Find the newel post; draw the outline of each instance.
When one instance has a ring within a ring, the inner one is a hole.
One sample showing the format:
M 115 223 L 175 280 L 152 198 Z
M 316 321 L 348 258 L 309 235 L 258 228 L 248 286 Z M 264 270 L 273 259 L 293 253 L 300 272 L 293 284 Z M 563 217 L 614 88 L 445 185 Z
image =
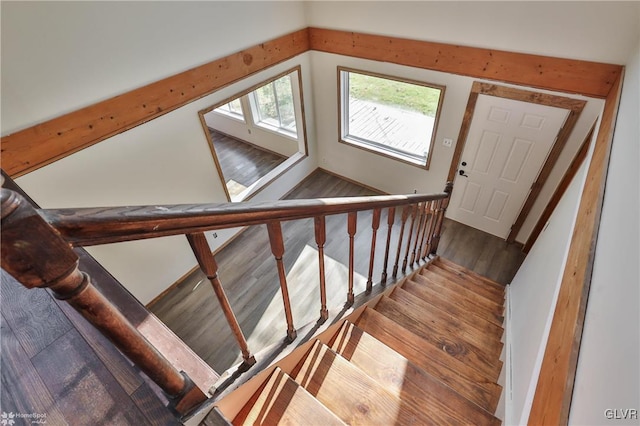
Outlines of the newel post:
M 12 191 L 3 188 L 1 194 L 1 220 L 2 230 L 1 237 L 2 267 L 24 286 L 30 289 L 38 287 L 50 289 L 56 298 L 66 301 L 103 334 L 130 359 L 146 373 L 168 396 L 171 408 L 180 415 L 186 414 L 206 399 L 206 395 L 196 386 L 184 372 L 180 372 L 141 335 L 138 331 L 93 285 L 89 276 L 78 269 L 79 258 L 69 245 L 38 213 L 23 197 Z
M 444 191 L 448 196 L 442 200 L 440 205 L 436 212 L 436 225 L 435 225 L 430 254 L 436 254 L 437 250 L 440 240 L 444 218 L 450 200 L 453 187 L 453 182 L 449 180 L 446 184 Z

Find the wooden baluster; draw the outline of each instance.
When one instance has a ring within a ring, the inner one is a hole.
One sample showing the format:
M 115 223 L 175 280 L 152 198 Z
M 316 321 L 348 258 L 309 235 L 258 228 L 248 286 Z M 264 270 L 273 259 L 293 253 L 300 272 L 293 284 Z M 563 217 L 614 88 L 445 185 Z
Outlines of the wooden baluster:
M 416 239 L 413 247 L 409 264 L 411 266 L 419 262 L 419 255 L 415 256 L 418 249 L 418 245 L 422 239 L 421 235 L 423 232 L 423 225 L 424 219 L 426 215 L 425 211 L 427 202 L 425 202 L 418 206 L 418 216 L 417 224 Z
M 449 203 L 453 186 L 453 182 L 447 182 L 444 192 L 447 193 L 447 197 L 442 200 L 440 211 L 437 220 L 435 227 L 433 241 L 430 253 L 432 254 L 436 254 L 440 239 L 442 230 L 442 226 L 447 208 Z
M 411 206 L 407 205 L 403 209 L 401 217 L 401 227 L 399 235 L 396 255 L 394 267 L 392 275 L 393 278 L 396 278 L 397 276 L 399 261 L 402 249 L 402 245 L 404 233 L 406 222 L 408 218 Z
M 204 233 L 186 234 L 188 241 L 195 255 L 201 270 L 208 278 L 213 288 L 224 314 L 241 350 L 244 362 L 244 368 L 247 368 L 256 363 L 255 357 L 250 354 L 247 342 L 223 288 L 218 275 L 218 266 L 208 244 Z
M 318 216 L 314 218 L 316 244 L 318 248 L 319 262 L 320 297 L 321 303 L 320 318 L 323 323 L 328 317 L 328 311 L 326 303 L 326 291 L 325 274 L 324 251 L 324 246 L 326 242 L 326 235 L 325 216 Z
M 430 201 L 428 205 L 426 212 L 426 217 L 425 226 L 422 243 L 421 254 L 421 258 L 424 262 L 429 252 L 429 244 L 434 223 L 434 212 L 436 201 Z
M 395 220 L 395 208 L 391 206 L 388 210 L 388 218 L 387 222 L 388 228 L 386 244 L 383 269 L 381 280 L 381 284 L 385 284 L 387 280 L 387 271 L 389 255 L 392 232 L 392 228 Z
M 372 290 L 373 282 L 372 280 L 374 264 L 377 232 L 380 224 L 381 209 L 378 208 L 373 210 L 372 223 L 372 238 L 371 245 L 370 260 L 368 278 L 366 289 L 367 293 Z
M 287 340 L 291 342 L 296 339 L 297 333 L 293 325 L 293 322 L 291 306 L 286 278 L 286 273 L 283 261 L 283 257 L 285 250 L 281 226 L 280 222 L 268 222 L 267 227 L 270 241 L 271 249 L 276 261 L 284 307 L 287 326 Z
M 417 212 L 419 208 L 419 204 L 414 204 L 416 205 L 412 205 L 411 219 L 411 223 L 409 228 L 409 232 L 402 268 L 402 272 L 405 273 L 407 266 L 413 233 Z
M 442 203 L 441 199 L 435 201 L 435 203 L 433 211 L 432 224 L 429 235 L 428 244 L 427 256 L 431 254 L 433 245 L 435 241 L 435 235 L 438 219 L 440 215 Z
M 353 287 L 354 289 L 354 238 L 357 228 L 357 212 L 349 212 L 348 215 L 348 224 L 349 246 L 349 275 L 348 286 L 347 303 L 349 306 L 353 304 L 355 299 L 354 292 Z
M 423 215 L 421 225 L 421 232 L 419 236 L 419 240 L 417 245 L 416 254 L 415 264 L 417 266 L 422 258 L 422 254 L 424 250 L 424 244 L 428 223 L 429 217 L 430 201 L 424 202 L 423 211 Z
M 24 286 L 31 289 L 37 287 L 49 288 L 57 299 L 66 301 L 113 343 L 122 352 L 162 389 L 169 399 L 170 409 L 183 416 L 208 398 L 193 382 L 186 373 L 177 370 L 124 316 L 121 312 L 94 287 L 89 276 L 78 269 L 79 258 L 67 242 L 52 228 L 22 196 L 10 190 L 2 189 L 1 197 L 2 227 L 1 241 L 2 267 Z

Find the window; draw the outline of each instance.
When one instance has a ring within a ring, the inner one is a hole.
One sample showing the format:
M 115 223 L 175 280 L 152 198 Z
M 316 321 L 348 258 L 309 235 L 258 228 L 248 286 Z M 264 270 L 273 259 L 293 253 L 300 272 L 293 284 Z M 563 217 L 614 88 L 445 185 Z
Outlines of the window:
M 252 103 L 256 124 L 261 126 L 294 134 L 296 133 L 296 123 L 291 76 L 286 75 L 257 89 L 251 93 Z
M 440 108 L 445 87 L 416 82 L 400 80 L 396 78 L 359 72 L 339 67 L 341 134 L 341 142 L 349 144 L 416 165 L 428 168 L 429 160 Z
M 232 116 L 239 119 L 244 120 L 244 115 L 240 98 L 237 98 L 233 100 L 216 108 L 215 111 L 221 113 Z

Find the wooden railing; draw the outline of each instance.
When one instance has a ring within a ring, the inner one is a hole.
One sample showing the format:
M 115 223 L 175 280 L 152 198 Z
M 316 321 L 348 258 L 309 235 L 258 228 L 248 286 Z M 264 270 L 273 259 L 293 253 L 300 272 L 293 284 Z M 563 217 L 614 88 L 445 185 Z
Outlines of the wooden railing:
M 89 276 L 78 269 L 78 259 L 72 247 L 86 246 L 184 234 L 188 240 L 200 267 L 211 283 L 220 305 L 240 348 L 246 369 L 256 362 L 219 279 L 218 266 L 205 237 L 205 231 L 266 223 L 272 252 L 277 267 L 287 326 L 287 339 L 292 342 L 296 337 L 283 257 L 285 248 L 281 225 L 283 221 L 313 218 L 319 258 L 320 321 L 327 320 L 328 312 L 325 280 L 324 247 L 327 239 L 325 221 L 327 215 L 346 214 L 349 243 L 349 275 L 346 301 L 349 306 L 354 303 L 354 240 L 357 230 L 357 212 L 372 210 L 372 236 L 366 290 L 372 291 L 377 234 L 383 212 L 386 208 L 387 232 L 381 283 L 387 283 L 392 233 L 398 214 L 400 223 L 395 260 L 391 274 L 393 278 L 436 252 L 452 186 L 449 182 L 442 194 L 334 198 L 326 199 L 213 204 L 67 209 L 35 209 L 18 194 L 2 188 L 2 267 L 27 288 L 47 287 L 60 299 L 66 300 L 146 373 L 169 397 L 173 409 L 180 414 L 186 414 L 206 399 L 206 395 L 182 372 L 173 367 L 92 284 Z

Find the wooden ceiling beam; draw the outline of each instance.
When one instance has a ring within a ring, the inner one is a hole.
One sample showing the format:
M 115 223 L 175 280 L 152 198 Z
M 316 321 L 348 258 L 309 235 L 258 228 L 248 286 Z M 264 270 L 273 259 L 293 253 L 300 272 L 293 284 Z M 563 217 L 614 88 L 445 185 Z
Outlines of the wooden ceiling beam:
M 621 71 L 621 66 L 617 65 L 512 52 L 376 35 L 315 28 L 309 28 L 311 50 L 386 62 L 483 79 L 493 80 L 531 87 L 602 98 L 606 97 Z
M 172 111 L 250 75 L 296 56 L 309 50 L 307 28 L 249 48 L 125 93 L 3 137 L 1 141 L 2 167 L 13 178 L 23 175 L 106 139 Z
M 390 37 L 314 28 L 306 28 L 227 56 L 156 82 L 5 136 L 1 138 L 2 166 L 12 178 L 23 175 L 183 106 L 243 78 L 310 50 L 333 53 L 486 79 L 495 80 L 528 86 L 605 98 L 621 71 L 622 66 L 499 51 Z

